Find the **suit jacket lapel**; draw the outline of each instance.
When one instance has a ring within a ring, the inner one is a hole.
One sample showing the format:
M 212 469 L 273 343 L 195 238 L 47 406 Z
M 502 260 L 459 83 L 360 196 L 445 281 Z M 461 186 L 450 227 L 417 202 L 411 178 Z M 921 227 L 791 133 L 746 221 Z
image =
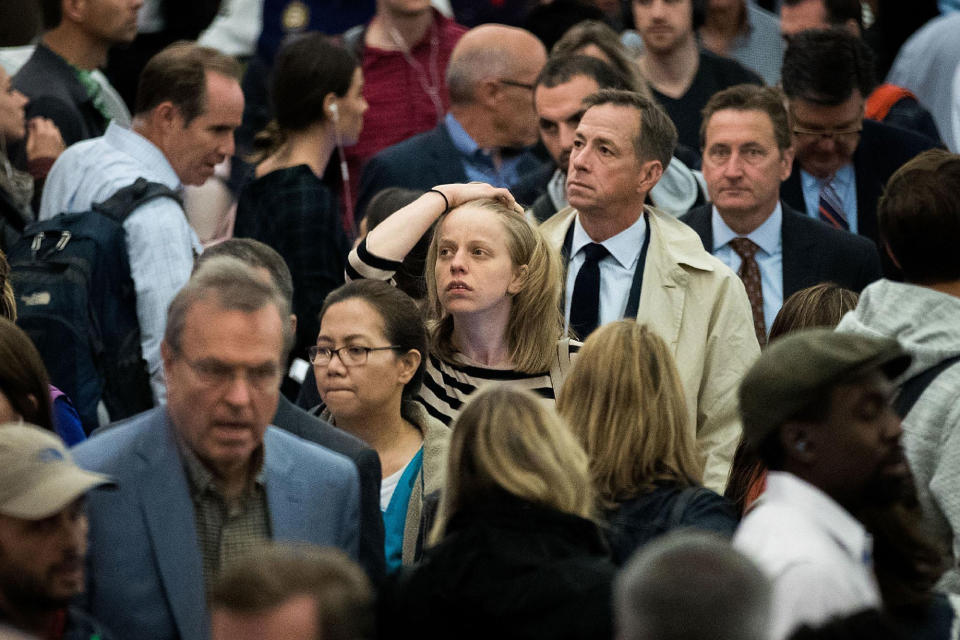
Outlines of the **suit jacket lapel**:
M 798 211 L 806 212 L 806 205 L 801 180 L 799 162 L 795 160 L 792 172 L 788 179 L 781 184 L 780 195 L 782 201 Z
M 194 512 L 186 477 L 165 410 L 157 410 L 157 424 L 141 440 L 137 453 L 145 460 L 146 467 L 140 487 L 142 504 L 156 564 L 180 636 L 184 638 L 206 638 L 206 611 L 202 561 L 197 537 Z
M 423 174 L 434 175 L 442 177 L 437 183 L 460 183 L 467 182 L 467 177 L 459 151 L 455 147 L 444 122 L 443 120 L 434 130 L 435 138 L 435 144 L 431 144 L 429 158 L 433 165 L 432 167 L 422 167 Z
M 781 231 L 782 249 L 783 300 L 805 286 L 805 283 L 817 281 L 817 272 L 816 261 L 810 258 L 815 255 L 816 248 L 811 238 L 806 235 L 797 223 L 797 219 L 801 214 L 791 209 L 784 203 Z
M 878 237 L 878 230 L 876 210 L 878 200 L 877 195 L 883 188 L 883 182 L 877 174 L 875 160 L 868 155 L 869 149 L 864 148 L 863 139 L 854 154 L 852 162 L 854 167 L 857 199 L 857 212 L 858 234 L 866 236 L 876 241 Z
M 308 492 L 304 478 L 294 474 L 293 464 L 284 444 L 271 427 L 267 429 L 264 438 L 264 464 L 269 515 L 271 523 L 271 534 L 273 539 L 284 540 L 302 541 L 311 539 L 311 532 L 306 530 L 311 519 L 297 515 L 303 507 L 302 498 Z

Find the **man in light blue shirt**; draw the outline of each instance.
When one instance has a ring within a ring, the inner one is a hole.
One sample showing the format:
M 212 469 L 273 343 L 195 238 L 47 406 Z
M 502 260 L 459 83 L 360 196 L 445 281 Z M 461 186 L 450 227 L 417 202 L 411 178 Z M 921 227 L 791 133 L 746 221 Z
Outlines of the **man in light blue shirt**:
M 239 70 L 236 61 L 215 51 L 190 44 L 171 45 L 151 60 L 142 73 L 132 130 L 111 123 L 104 136 L 74 144 L 59 157 L 48 176 L 39 213 L 40 219 L 49 219 L 61 212 L 83 212 L 142 177 L 178 191 L 183 184 L 202 185 L 213 173 L 215 166 L 234 152 L 233 131 L 242 122 L 243 96 L 238 82 Z M 162 401 L 165 395 L 160 349 L 169 302 L 190 277 L 194 256 L 202 248 L 179 203 L 169 198 L 158 198 L 139 207 L 124 221 L 131 272 L 136 292 L 143 356 L 147 363 L 155 400 Z
M 869 240 L 806 217 L 780 202 L 780 185 L 790 174 L 794 156 L 787 114 L 778 91 L 742 84 L 715 94 L 704 109 L 703 146 L 703 171 L 712 204 L 696 208 L 681 219 L 698 232 L 706 248 L 743 278 L 751 304 L 758 341 L 763 344 L 786 297 L 803 288 L 829 281 L 858 291 L 880 276 L 879 256 Z

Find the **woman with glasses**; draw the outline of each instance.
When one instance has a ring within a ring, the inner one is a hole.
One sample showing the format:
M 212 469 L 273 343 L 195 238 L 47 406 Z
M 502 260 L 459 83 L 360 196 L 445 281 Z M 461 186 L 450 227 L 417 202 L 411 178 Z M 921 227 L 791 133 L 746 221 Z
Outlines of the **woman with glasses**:
M 610 596 L 614 570 L 598 527 L 593 520 L 594 492 L 589 481 L 587 457 L 557 413 L 531 392 L 515 390 L 502 385 L 480 390 L 468 401 L 453 430 L 447 464 L 447 484 L 441 500 L 432 546 L 420 564 L 402 573 L 382 590 L 380 614 L 382 638 L 526 638 L 575 639 L 612 638 Z
M 388 573 L 419 559 L 428 525 L 423 506 L 426 498 L 443 486 L 443 467 L 450 431 L 413 400 L 417 395 L 423 377 L 427 339 L 419 308 L 410 297 L 387 283 L 373 280 L 361 280 L 344 285 L 329 294 L 320 312 L 320 329 L 316 345 L 309 350 L 322 402 L 320 416 L 364 441 L 378 452 L 382 469 L 381 504 L 385 530 L 385 555 Z
M 448 425 L 456 418 L 463 403 L 481 385 L 506 382 L 515 388 L 525 388 L 552 401 L 576 347 L 565 336 L 560 302 L 561 274 L 559 258 L 537 231 L 523 217 L 509 192 L 481 183 L 438 185 L 376 226 L 348 257 L 347 277 L 391 280 L 404 258 L 430 226 L 437 223 L 426 261 L 427 297 L 425 303 L 430 354 L 426 357 L 424 385 L 418 398 L 431 414 Z

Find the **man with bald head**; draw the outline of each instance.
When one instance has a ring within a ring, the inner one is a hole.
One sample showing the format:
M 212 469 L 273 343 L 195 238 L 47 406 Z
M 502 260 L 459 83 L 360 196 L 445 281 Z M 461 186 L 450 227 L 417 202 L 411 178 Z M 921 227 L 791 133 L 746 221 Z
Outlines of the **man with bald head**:
M 426 190 L 437 184 L 456 182 L 480 181 L 507 188 L 516 184 L 519 178 L 537 167 L 538 162 L 526 148 L 536 142 L 538 136 L 537 121 L 533 103 L 534 83 L 546 60 L 546 49 L 535 36 L 525 30 L 499 25 L 484 25 L 468 31 L 454 48 L 446 75 L 450 109 L 436 128 L 388 148 L 371 158 L 364 171 L 359 188 L 357 211 L 362 214 L 371 197 L 384 188 L 395 186 Z

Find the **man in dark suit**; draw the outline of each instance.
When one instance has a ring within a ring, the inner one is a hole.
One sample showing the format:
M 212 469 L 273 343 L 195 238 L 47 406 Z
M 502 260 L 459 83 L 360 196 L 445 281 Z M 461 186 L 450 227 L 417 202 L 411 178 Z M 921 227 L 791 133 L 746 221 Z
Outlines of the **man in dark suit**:
M 771 325 L 784 300 L 797 290 L 829 280 L 858 291 L 881 276 L 878 252 L 869 240 L 805 217 L 779 201 L 780 183 L 789 175 L 793 156 L 787 115 L 777 90 L 749 85 L 739 85 L 715 94 L 704 109 L 704 124 L 702 128 L 703 172 L 712 204 L 696 208 L 681 218 L 699 234 L 706 249 L 737 272 L 744 281 L 753 311 L 754 326 L 760 343 L 764 344 Z
M 362 215 L 371 197 L 384 188 L 398 186 L 413 189 L 428 189 L 439 184 L 474 181 L 482 181 L 501 187 L 512 187 L 524 176 L 539 167 L 539 161 L 527 148 L 537 141 L 537 121 L 533 106 L 534 83 L 546 60 L 546 50 L 537 38 L 525 30 L 499 25 L 485 25 L 466 32 L 453 50 L 446 74 L 451 109 L 436 128 L 389 147 L 369 160 L 360 181 L 356 210 Z
M 111 475 L 119 485 L 115 496 L 88 495 L 90 538 L 87 609 L 119 638 L 205 639 L 210 636 L 205 594 L 222 567 L 255 550 L 267 539 L 334 546 L 357 559 L 360 524 L 360 483 L 355 465 L 347 458 L 268 425 L 276 410 L 287 350 L 292 341 L 289 303 L 273 284 L 238 260 L 222 256 L 204 264 L 170 303 L 162 350 L 168 402 L 74 448 L 74 458 L 81 467 Z
M 272 424 L 286 431 L 350 458 L 358 468 L 361 489 L 360 506 L 361 515 L 359 549 L 359 561 L 373 582 L 377 583 L 385 576 L 384 529 L 380 508 L 381 467 L 378 453 L 359 439 L 304 411 L 281 394 Z M 228 256 L 238 259 L 259 272 L 265 272 L 292 306 L 293 284 L 289 269 L 281 256 L 266 244 L 249 238 L 232 238 L 208 248 L 198 259 L 197 266 L 217 256 Z M 295 328 L 297 317 L 291 313 L 291 322 Z
M 804 31 L 793 37 L 785 54 L 782 72 L 782 85 L 788 99 L 797 161 L 782 190 L 782 200 L 802 213 L 878 241 L 876 205 L 885 184 L 896 169 L 920 152 L 934 146 L 928 139 L 910 132 L 864 119 L 865 98 L 873 88 L 873 56 L 862 40 L 841 29 Z M 889 276 L 896 274 L 897 269 L 882 250 L 884 272 Z

